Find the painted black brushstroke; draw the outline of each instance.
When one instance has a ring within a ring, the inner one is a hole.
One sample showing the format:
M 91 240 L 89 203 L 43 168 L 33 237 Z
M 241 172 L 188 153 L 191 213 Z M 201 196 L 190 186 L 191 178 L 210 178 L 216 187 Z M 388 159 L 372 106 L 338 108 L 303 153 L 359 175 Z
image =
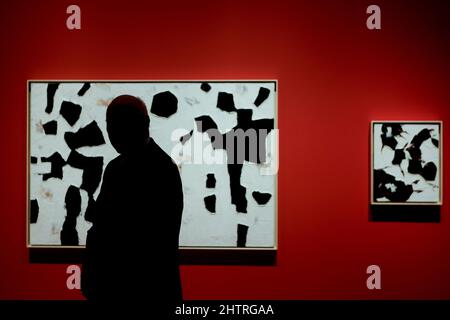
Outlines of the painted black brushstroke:
M 405 151 L 402 149 L 395 149 L 394 157 L 392 161 L 392 164 L 396 165 L 400 165 L 402 161 L 406 159 Z
M 97 189 L 100 183 L 102 177 L 103 169 L 103 157 L 94 157 L 90 159 L 89 164 L 85 167 L 82 178 L 82 183 L 80 188 L 84 190 L 89 194 L 93 194 Z
M 102 177 L 103 169 L 103 157 L 88 157 L 81 154 L 75 151 L 72 151 L 69 156 L 66 163 L 75 168 L 83 169 L 81 189 L 85 190 L 88 194 L 92 195 L 97 189 L 100 183 Z
M 234 102 L 233 94 L 228 93 L 224 92 L 219 92 L 218 97 L 217 104 L 217 108 L 219 108 L 221 110 L 228 112 L 232 112 L 236 111 L 236 108 Z
M 411 144 L 407 147 L 406 151 L 407 150 L 413 160 L 421 161 L 422 153 L 419 147 L 413 144 Z
M 434 138 L 432 138 L 432 142 L 435 147 L 439 148 L 439 140 Z
M 156 115 L 161 117 L 165 117 L 167 118 L 177 112 L 178 104 L 178 100 L 174 94 L 169 91 L 165 91 L 154 95 L 151 107 L 151 112 Z
M 426 140 L 431 138 L 430 131 L 429 129 L 422 129 L 418 134 L 414 136 L 406 150 L 408 151 L 410 155 L 412 160 L 410 160 L 416 162 L 411 167 L 413 171 L 409 171 L 410 173 L 415 174 L 420 174 L 420 172 L 422 168 L 421 162 L 422 158 L 422 153 L 420 149 L 421 146 Z M 418 169 L 419 167 L 419 162 L 420 164 L 420 170 Z
M 374 170 L 374 199 L 386 198 L 390 201 L 395 202 L 406 202 L 410 197 L 414 191 L 412 185 L 408 185 L 401 181 L 396 180 L 395 177 L 387 173 L 384 170 L 380 169 L 378 170 Z
M 195 118 L 197 130 L 198 132 L 205 133 L 205 131 L 208 135 L 212 144 L 213 149 L 223 148 L 222 144 L 220 143 L 220 139 L 216 140 L 216 137 L 220 137 L 222 136 L 219 131 L 217 125 L 213 119 L 209 116 L 203 115 L 205 116 L 200 116 Z
M 427 140 L 431 138 L 430 131 L 432 130 L 426 129 L 422 129 L 418 134 L 414 136 L 410 144 L 407 149 L 407 150 L 410 154 L 412 159 L 415 160 L 421 160 L 422 153 L 420 149 L 421 145 Z
M 39 213 L 39 207 L 38 200 L 36 199 L 34 199 L 30 201 L 30 224 L 31 222 L 33 224 L 37 222 Z
M 381 138 L 383 146 L 390 146 L 394 151 L 394 157 L 392 161 L 392 165 L 400 165 L 403 160 L 408 160 L 408 173 L 421 175 L 425 180 L 430 181 L 435 180 L 437 173 L 437 166 L 431 162 L 424 165 L 421 148 L 422 144 L 430 138 L 434 146 L 439 147 L 439 141 L 431 137 L 432 129 L 423 129 L 411 139 L 412 140 L 401 149 L 396 149 L 397 144 L 396 137 L 400 136 L 405 132 L 400 124 L 396 123 L 391 124 L 383 124 Z M 378 173 L 378 176 L 391 181 L 390 183 L 395 186 L 398 190 L 396 193 L 399 198 L 404 199 L 411 192 L 412 186 L 395 184 L 391 179 L 386 179 L 386 177 Z M 381 185 L 379 189 L 383 190 L 383 185 Z M 406 152 L 410 155 L 407 157 Z M 403 192 L 402 196 L 399 195 Z
M 204 203 L 206 208 L 209 212 L 214 213 L 216 212 L 216 196 L 214 195 L 210 195 L 205 197 L 204 198 Z
M 79 245 L 78 231 L 76 230 L 77 218 L 80 214 L 81 210 L 81 198 L 79 189 L 76 187 L 71 185 L 68 188 L 66 193 L 65 200 L 66 215 L 60 235 L 61 245 L 68 246 L 75 246 Z
M 432 162 L 427 162 L 423 168 L 422 173 L 423 178 L 428 181 L 433 181 L 436 179 L 437 173 L 437 166 Z
M 247 161 L 259 164 L 266 162 L 266 146 L 265 141 L 270 131 L 274 129 L 274 119 L 262 119 L 252 120 L 253 111 L 250 109 L 236 109 L 237 119 L 237 124 L 233 129 L 221 135 L 218 130 L 215 122 L 210 116 L 202 116 L 195 118 L 198 132 L 207 132 L 211 140 L 214 149 L 224 149 L 227 153 L 227 159 L 228 163 L 227 167 L 230 179 L 230 189 L 232 202 L 236 207 L 237 211 L 243 213 L 247 212 L 246 188 L 241 185 L 241 175 L 243 162 Z M 253 141 L 245 137 L 245 133 L 252 132 L 248 130 L 252 130 L 257 140 Z M 223 138 L 215 140 L 215 136 Z M 244 133 L 239 136 L 238 132 Z
M 79 105 L 69 101 L 63 101 L 61 105 L 60 113 L 64 119 L 68 122 L 70 126 L 73 126 L 78 120 L 80 116 L 82 109 L 83 108 Z
M 247 213 L 247 207 L 246 188 L 241 185 L 241 176 L 243 164 L 228 164 L 227 167 L 230 180 L 231 203 L 235 205 L 237 212 L 243 213 Z
M 96 203 L 93 197 L 92 193 L 90 194 L 88 194 L 88 204 L 86 210 L 84 214 L 84 219 L 89 222 L 94 223 L 95 219 L 95 203 Z
M 68 146 L 72 150 L 86 146 L 91 146 L 89 147 L 105 144 L 105 140 L 101 130 L 96 122 L 97 121 L 93 121 L 86 126 L 81 128 L 76 132 L 65 132 L 64 138 Z
M 388 128 L 391 128 L 391 132 L 390 134 L 395 137 L 400 136 L 405 132 L 403 129 L 402 125 L 398 123 L 383 123 L 382 126 L 382 133 L 387 135 L 388 133 Z
M 396 139 L 393 137 L 391 137 L 381 136 L 382 144 L 382 148 L 384 148 L 386 146 L 390 147 L 391 149 L 395 149 L 398 143 Z
M 57 121 L 53 120 L 48 122 L 44 124 L 43 123 L 43 128 L 46 135 L 56 135 L 57 133 Z
M 200 88 L 205 92 L 209 92 L 211 90 L 211 86 L 207 83 L 206 82 L 202 83 Z
M 267 204 L 270 199 L 271 199 L 272 195 L 269 193 L 265 193 L 257 191 L 253 191 L 255 192 L 252 192 L 252 195 L 255 200 L 259 205 L 263 205 Z
M 59 85 L 59 83 L 49 83 L 47 86 L 47 105 L 45 109 L 45 112 L 49 114 L 53 111 L 54 103 L 54 96 Z
M 237 125 L 231 130 L 223 135 L 224 146 L 230 145 L 234 146 L 234 151 L 227 147 L 227 153 L 229 156 L 228 161 L 234 163 L 243 163 L 243 160 L 259 164 L 266 162 L 266 146 L 265 141 L 267 136 L 274 128 L 274 119 L 264 119 L 252 120 L 252 109 L 239 109 L 237 112 Z M 237 133 L 239 129 L 245 133 L 254 131 L 256 134 L 256 141 L 251 145 L 251 141 L 247 138 L 243 141 L 238 139 Z M 243 152 L 238 152 L 238 147 L 242 144 L 244 144 Z M 234 139 L 234 143 L 232 145 L 228 139 Z
M 395 150 L 396 147 L 398 143 L 396 139 L 396 137 L 401 136 L 403 132 L 404 132 L 401 124 L 395 123 L 383 123 L 382 126 L 381 130 L 382 132 L 381 137 L 382 143 L 382 147 L 387 146 L 394 150 Z
M 246 247 L 247 237 L 248 229 L 249 227 L 245 225 L 239 224 L 238 223 L 237 230 L 237 247 Z
M 414 159 L 410 159 L 408 163 L 408 172 L 411 174 L 422 174 L 423 169 L 421 160 Z
M 34 156 L 31 156 L 31 164 L 37 164 L 38 160 L 38 158 Z
M 215 188 L 216 186 L 216 182 L 215 175 L 213 173 L 209 173 L 208 175 L 207 173 L 206 188 Z
M 428 129 L 424 128 L 426 129 L 422 129 L 418 134 L 414 136 L 411 142 L 411 144 L 419 148 L 421 147 L 422 143 L 431 138 L 431 134 L 430 134 L 432 130 Z
M 41 157 L 41 162 L 50 162 L 51 164 L 51 172 L 49 173 L 43 174 L 43 180 L 45 181 L 51 178 L 63 179 L 63 167 L 65 166 L 66 162 L 58 152 L 54 152 L 51 156 L 47 157 Z
M 85 82 L 87 83 L 84 83 L 82 87 L 78 92 L 78 96 L 83 96 L 86 92 L 89 88 L 90 89 L 91 86 L 89 82 Z
M 408 172 L 412 174 L 420 174 L 426 180 L 431 181 L 435 179 L 437 172 L 437 166 L 433 163 L 429 163 L 423 166 L 422 156 L 422 152 L 420 148 L 424 142 L 430 139 L 434 145 L 436 145 L 431 136 L 431 129 L 424 128 L 419 133 L 414 136 L 406 150 L 407 150 L 411 158 L 408 165 Z
M 197 117 L 195 119 L 197 126 L 197 131 L 201 132 L 202 133 L 206 132 L 208 130 L 214 129 L 218 129 L 218 127 L 214 120 L 209 116 L 205 115 Z
M 262 87 L 260 87 L 258 94 L 254 102 L 255 106 L 259 107 L 268 97 L 270 93 L 270 90 L 266 88 Z
M 179 140 L 183 145 L 192 137 L 193 131 L 194 130 L 191 130 L 188 134 L 184 135 L 182 137 L 181 136 Z

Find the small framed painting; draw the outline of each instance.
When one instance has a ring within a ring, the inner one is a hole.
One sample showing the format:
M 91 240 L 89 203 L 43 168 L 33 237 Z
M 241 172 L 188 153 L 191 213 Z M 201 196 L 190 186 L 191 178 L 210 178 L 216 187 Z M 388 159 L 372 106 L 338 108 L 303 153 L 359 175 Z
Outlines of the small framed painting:
M 432 205 L 437 206 L 442 204 L 442 121 L 373 121 L 371 128 L 371 205 Z

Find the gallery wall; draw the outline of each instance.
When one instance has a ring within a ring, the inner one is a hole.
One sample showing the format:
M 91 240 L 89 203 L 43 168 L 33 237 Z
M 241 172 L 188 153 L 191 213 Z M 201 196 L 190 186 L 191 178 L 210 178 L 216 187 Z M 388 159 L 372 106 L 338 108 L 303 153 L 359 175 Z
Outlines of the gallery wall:
M 66 288 L 66 264 L 30 263 L 26 244 L 27 79 L 177 80 L 232 79 L 278 79 L 278 124 L 280 131 L 280 164 L 278 186 L 278 227 L 279 247 L 276 264 L 272 266 L 254 266 L 188 265 L 181 267 L 185 299 L 450 299 L 450 221 L 448 213 L 450 171 L 445 170 L 448 165 L 450 109 L 449 73 L 450 5 L 444 1 L 377 1 L 382 10 L 382 30 L 369 31 L 365 24 L 368 1 L 143 1 L 76 1 L 82 12 L 82 30 L 70 31 L 65 27 L 67 1 L 49 1 L 33 2 L 20 0 L 0 2 L 1 59 L 0 155 L 0 299 L 82 299 L 80 292 Z M 406 217 L 400 221 L 371 221 L 369 202 L 370 152 L 369 130 L 371 120 L 442 120 L 444 124 L 444 194 L 439 222 L 418 222 L 408 218 L 409 210 L 398 210 Z M 366 267 L 373 264 L 380 265 L 382 273 L 382 290 L 368 290 L 366 286 Z

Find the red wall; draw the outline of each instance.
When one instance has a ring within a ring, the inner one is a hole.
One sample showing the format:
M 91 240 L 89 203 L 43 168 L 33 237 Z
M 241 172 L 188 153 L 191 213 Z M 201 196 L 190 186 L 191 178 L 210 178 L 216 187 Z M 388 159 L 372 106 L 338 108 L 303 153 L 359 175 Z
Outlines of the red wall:
M 80 292 L 66 290 L 65 264 L 30 264 L 25 246 L 26 166 L 26 79 L 279 79 L 280 166 L 279 177 L 279 250 L 277 266 L 183 266 L 182 273 L 185 297 L 189 299 L 413 299 L 450 298 L 450 243 L 449 194 L 445 188 L 440 223 L 369 222 L 369 124 L 374 119 L 429 120 L 444 120 L 444 138 L 450 142 L 449 73 L 450 7 L 446 1 L 375 1 L 382 7 L 382 31 L 368 31 L 365 26 L 365 11 L 369 1 L 148 1 L 74 1 L 82 8 L 82 31 L 68 31 L 65 26 L 67 1 L 37 1 L 9 0 L 0 3 L 1 60 L 0 150 L 0 299 L 81 299 Z M 366 266 L 377 263 L 382 269 L 382 291 L 369 291 L 366 287 Z M 444 176 L 444 182 L 450 182 L 449 169 Z M 449 144 L 445 143 L 444 154 L 449 154 Z M 446 157 L 443 165 L 450 167 Z

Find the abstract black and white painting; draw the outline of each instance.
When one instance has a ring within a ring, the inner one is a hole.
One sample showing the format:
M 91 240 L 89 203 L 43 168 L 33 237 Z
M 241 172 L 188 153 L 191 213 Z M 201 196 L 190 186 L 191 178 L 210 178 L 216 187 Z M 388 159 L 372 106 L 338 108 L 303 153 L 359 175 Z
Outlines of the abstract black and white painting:
M 239 248 L 276 248 L 276 184 L 278 165 L 278 153 L 276 119 L 277 81 L 184 81 L 180 82 L 108 81 L 29 81 L 28 212 L 28 246 L 33 247 L 52 247 L 81 246 L 85 244 L 87 231 L 90 227 L 89 207 L 99 194 L 104 167 L 118 155 L 110 143 L 106 129 L 106 109 L 110 101 L 119 95 L 126 94 L 137 96 L 145 102 L 150 116 L 150 134 L 155 141 L 178 165 L 183 186 L 184 202 L 180 240 L 180 247 Z M 236 145 L 227 143 L 238 139 L 235 132 L 244 133 L 244 151 L 241 161 L 234 162 Z
M 399 122 L 377 121 L 372 123 L 372 204 L 406 204 L 415 205 L 419 204 L 440 205 L 442 197 L 442 123 L 438 121 L 430 122 Z

